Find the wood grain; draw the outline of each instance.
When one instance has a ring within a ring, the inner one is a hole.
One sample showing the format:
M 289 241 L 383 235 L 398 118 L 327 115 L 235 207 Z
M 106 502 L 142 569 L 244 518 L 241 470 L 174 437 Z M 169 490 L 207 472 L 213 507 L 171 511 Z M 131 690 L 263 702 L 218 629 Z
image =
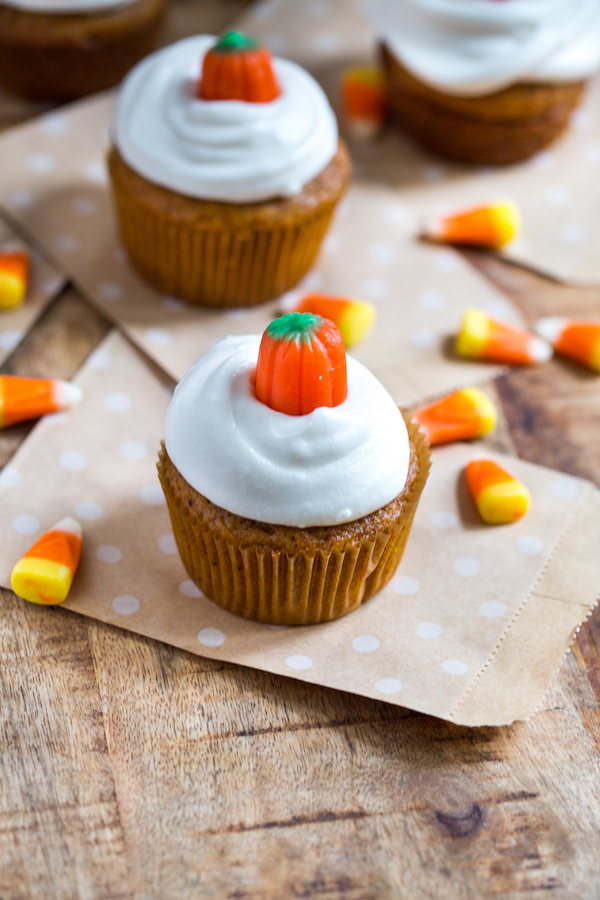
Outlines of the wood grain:
M 419 900 L 553 897 L 557 900 L 596 900 L 600 895 L 600 779 L 600 614 L 586 623 L 536 717 L 508 728 L 466 729 L 381 703 L 198 657 L 56 608 L 40 609 L 0 591 L 0 746 L 0 899 L 5 900 L 199 900 L 281 900 L 298 897 L 313 900 Z M 598 434 L 600 383 L 562 360 L 537 370 L 513 371 L 488 388 L 500 398 L 505 413 L 492 443 L 496 448 L 600 482 Z M 111 326 L 70 288 L 54 302 L 3 368 L 17 374 L 71 377 Z M 600 314 L 600 289 L 573 289 L 481 254 L 469 253 L 470 261 L 518 304 L 530 322 L 541 315 L 568 312 Z M 0 433 L 0 466 L 7 461 L 31 428 L 25 424 Z M 207 4 L 224 25 L 236 4 L 229 0 L 218 10 Z

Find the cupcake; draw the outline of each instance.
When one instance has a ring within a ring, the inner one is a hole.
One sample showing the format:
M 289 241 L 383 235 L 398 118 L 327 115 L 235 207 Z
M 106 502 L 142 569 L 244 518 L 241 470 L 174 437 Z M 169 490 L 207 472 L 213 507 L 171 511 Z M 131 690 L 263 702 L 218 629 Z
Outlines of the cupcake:
M 63 102 L 112 87 L 120 81 L 129 69 L 152 50 L 162 19 L 166 0 L 0 0 L 0 87 L 34 101 Z
M 113 147 L 109 155 L 109 167 L 123 242 L 135 269 L 158 290 L 194 303 L 215 307 L 248 306 L 272 299 L 296 285 L 313 263 L 335 207 L 350 181 L 349 153 L 338 139 L 336 118 L 319 84 L 304 70 L 292 62 L 272 57 L 256 43 L 233 31 L 218 42 L 211 36 L 195 36 L 147 57 L 125 80 L 118 99 Z
M 345 353 L 341 335 L 333 322 L 308 313 L 289 313 L 271 323 L 263 336 L 226 337 L 200 358 L 178 386 L 167 412 L 165 441 L 158 466 L 180 555 L 191 578 L 206 596 L 236 615 L 270 624 L 303 625 L 333 620 L 353 610 L 388 583 L 400 561 L 429 468 L 428 446 L 418 427 L 405 418 L 385 389 L 368 370 Z
M 388 115 L 426 147 L 450 159 L 468 163 L 501 165 L 521 161 L 544 149 L 566 129 L 572 113 L 580 101 L 586 81 L 600 64 L 600 3 L 596 0 L 506 0 L 372 0 L 371 9 L 375 29 L 379 38 L 388 93 Z

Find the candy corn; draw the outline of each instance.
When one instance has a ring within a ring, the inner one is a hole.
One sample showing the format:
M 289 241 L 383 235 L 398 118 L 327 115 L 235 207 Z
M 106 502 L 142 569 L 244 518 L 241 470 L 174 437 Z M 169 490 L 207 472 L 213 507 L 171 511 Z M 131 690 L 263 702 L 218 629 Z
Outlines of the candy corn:
M 497 410 L 491 399 L 477 388 L 465 388 L 451 394 L 432 404 L 417 410 L 412 414 L 413 421 L 417 422 L 426 435 L 431 445 L 435 445 L 480 437 L 493 431 L 497 423 Z
M 18 596 L 31 602 L 48 605 L 60 603 L 66 599 L 79 563 L 82 541 L 82 530 L 78 522 L 68 517 L 60 521 L 34 544 L 13 568 L 11 579 L 12 588 Z
M 340 331 L 346 348 L 350 348 L 364 339 L 371 329 L 374 323 L 376 315 L 375 308 L 370 302 L 354 299 L 314 293 L 303 295 L 298 299 L 294 299 L 286 311 L 303 313 L 308 312 L 333 321 Z
M 13 376 L 0 376 L 0 428 L 7 427 L 15 423 L 39 417 L 46 414 L 70 408 L 81 400 L 83 394 L 79 387 L 68 382 L 58 380 L 25 378 Z
M 343 109 L 348 123 L 358 137 L 373 137 L 383 125 L 385 104 L 384 78 L 381 71 L 373 67 L 359 67 L 346 70 L 342 76 L 341 89 Z
M 437 241 L 476 246 L 492 249 L 498 249 L 509 243 L 521 230 L 521 219 L 519 209 L 514 203 L 508 201 L 486 206 L 474 207 L 441 217 L 425 232 L 425 236 Z
M 554 347 L 555 351 L 574 360 L 600 374 L 600 322 L 570 320 L 562 317 L 549 317 L 540 320 L 536 326 L 536 331 Z
M 521 518 L 527 511 L 531 503 L 531 496 L 527 487 L 490 459 L 472 460 L 466 467 L 466 478 L 469 489 L 482 519 L 488 524 L 507 524 Z
M 523 330 L 498 320 L 477 309 L 470 309 L 465 312 L 455 346 L 457 355 L 469 359 L 475 359 L 501 363 L 524 365 L 547 361 L 552 355 L 552 347 L 544 340 Z
M 0 310 L 8 310 L 18 307 L 23 301 L 27 288 L 29 268 L 29 254 L 24 250 L 0 250 Z

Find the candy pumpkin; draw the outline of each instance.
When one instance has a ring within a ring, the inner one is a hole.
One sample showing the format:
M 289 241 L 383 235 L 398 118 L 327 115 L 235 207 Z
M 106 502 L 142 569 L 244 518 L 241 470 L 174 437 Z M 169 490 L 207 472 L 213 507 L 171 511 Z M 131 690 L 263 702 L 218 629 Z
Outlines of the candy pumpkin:
M 320 407 L 333 407 L 342 403 L 347 395 L 346 359 L 343 339 L 337 326 L 331 321 L 309 313 L 289 313 L 273 321 L 263 334 L 259 352 L 255 381 L 255 393 L 258 400 L 275 410 L 290 415 L 305 415 Z
M 223 100 L 237 100 L 255 103 L 267 103 L 277 98 L 282 93 L 273 68 L 271 55 L 268 49 L 260 46 L 258 42 L 235 31 L 227 33 L 205 54 L 198 92 L 200 98 L 208 101 Z

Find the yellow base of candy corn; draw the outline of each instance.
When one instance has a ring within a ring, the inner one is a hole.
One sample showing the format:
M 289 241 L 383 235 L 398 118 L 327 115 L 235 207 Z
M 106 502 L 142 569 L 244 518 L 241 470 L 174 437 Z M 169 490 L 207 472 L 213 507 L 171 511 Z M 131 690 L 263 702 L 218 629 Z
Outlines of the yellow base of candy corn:
M 15 566 L 12 572 L 11 579 L 12 588 L 16 595 L 30 602 L 46 605 L 58 604 L 65 600 L 71 587 L 72 577 L 70 569 L 65 565 L 50 561 L 31 557 L 24 557 Z
M 498 417 L 497 408 L 489 396 L 479 389 L 472 387 L 462 388 L 462 393 L 471 400 L 480 420 L 480 431 L 478 436 L 483 436 L 495 430 L 497 426 Z
M 520 233 L 522 225 L 520 211 L 516 204 L 510 201 L 498 203 L 492 207 L 495 225 L 497 232 L 497 240 L 496 245 L 498 248 L 504 246 L 516 237 Z
M 12 275 L 4 273 L 0 273 L 0 310 L 9 310 L 18 307 L 23 301 L 25 294 L 25 285 L 22 280 Z
M 491 525 L 506 524 L 516 521 L 525 515 L 531 505 L 531 496 L 529 491 L 522 483 L 515 480 L 511 480 L 485 488 L 479 495 L 476 502 L 479 513 L 484 522 Z
M 481 311 L 476 309 L 470 309 L 465 312 L 462 322 L 460 331 L 457 337 L 455 346 L 457 354 L 464 358 L 475 359 L 479 359 L 482 355 L 489 336 L 489 321 L 487 315 Z
M 371 303 L 359 301 L 352 301 L 352 305 L 350 309 L 343 314 L 338 324 L 345 346 L 347 349 L 357 344 L 366 336 L 373 326 L 376 317 L 375 308 Z

